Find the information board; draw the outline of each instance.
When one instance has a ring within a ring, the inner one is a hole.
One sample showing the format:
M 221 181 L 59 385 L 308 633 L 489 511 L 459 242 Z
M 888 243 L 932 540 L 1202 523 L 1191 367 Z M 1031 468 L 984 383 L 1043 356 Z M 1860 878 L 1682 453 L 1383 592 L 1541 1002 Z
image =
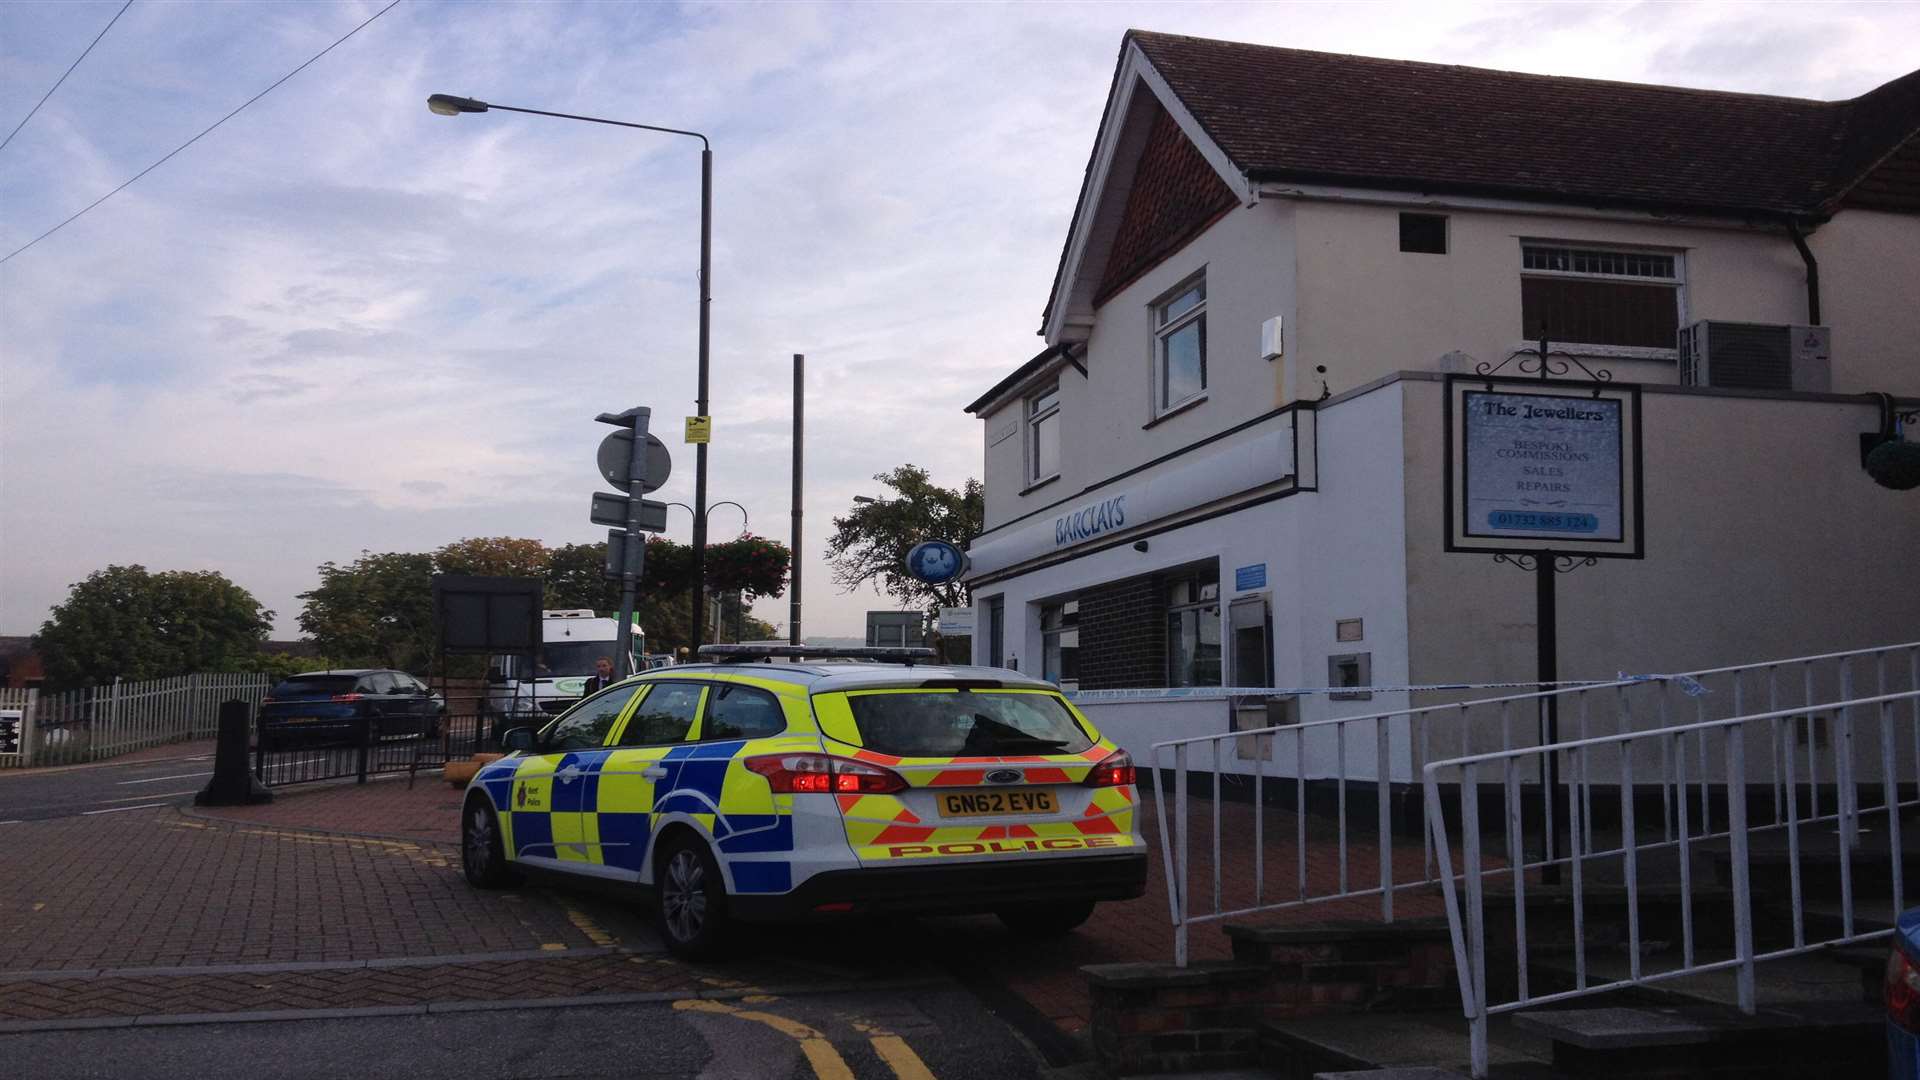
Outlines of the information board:
M 1640 475 L 1639 390 L 1638 386 L 1458 376 L 1448 379 L 1446 419 L 1447 477 L 1447 551 L 1553 552 L 1571 555 L 1634 558 L 1642 556 Z

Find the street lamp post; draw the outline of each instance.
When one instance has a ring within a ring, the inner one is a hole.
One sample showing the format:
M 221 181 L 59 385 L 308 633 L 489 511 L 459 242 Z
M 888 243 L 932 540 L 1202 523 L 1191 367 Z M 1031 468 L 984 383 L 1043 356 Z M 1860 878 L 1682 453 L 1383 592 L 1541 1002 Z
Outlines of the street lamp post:
M 693 131 L 572 114 L 500 105 L 455 95 L 435 94 L 428 97 L 429 110 L 438 115 L 450 116 L 499 110 L 566 119 L 697 138 L 702 142 L 699 278 L 698 361 L 696 412 L 701 417 L 709 416 L 710 272 L 712 187 L 712 153 L 707 136 Z M 695 495 L 693 549 L 692 644 L 697 648 L 702 642 L 705 600 L 704 569 L 706 538 L 707 442 L 696 443 Z

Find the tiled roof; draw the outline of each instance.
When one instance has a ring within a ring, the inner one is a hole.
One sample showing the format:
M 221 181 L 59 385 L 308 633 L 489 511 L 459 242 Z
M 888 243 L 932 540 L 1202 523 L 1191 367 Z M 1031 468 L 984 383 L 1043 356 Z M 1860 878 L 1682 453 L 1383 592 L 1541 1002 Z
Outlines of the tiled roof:
M 1832 102 L 1517 73 L 1309 51 L 1136 31 L 1128 35 L 1232 163 L 1255 179 L 1716 212 L 1820 215 L 1920 129 L 1920 71 L 1850 101 Z

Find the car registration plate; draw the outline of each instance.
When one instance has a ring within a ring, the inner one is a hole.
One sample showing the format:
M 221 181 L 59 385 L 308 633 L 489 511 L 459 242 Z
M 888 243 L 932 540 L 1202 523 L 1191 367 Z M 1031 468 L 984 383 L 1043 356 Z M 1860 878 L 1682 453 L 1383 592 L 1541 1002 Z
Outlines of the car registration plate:
M 937 798 L 941 817 L 1003 816 L 1029 814 L 1048 814 L 1057 812 L 1057 804 L 1052 792 L 1043 790 L 1021 791 L 977 791 L 941 793 Z

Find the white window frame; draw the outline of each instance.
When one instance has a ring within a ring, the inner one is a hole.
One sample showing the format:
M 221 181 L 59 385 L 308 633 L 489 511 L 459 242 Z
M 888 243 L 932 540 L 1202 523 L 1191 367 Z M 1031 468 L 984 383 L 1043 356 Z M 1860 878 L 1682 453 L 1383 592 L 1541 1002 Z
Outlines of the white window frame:
M 1519 277 L 1559 278 L 1611 282 L 1672 285 L 1675 290 L 1676 312 L 1676 332 L 1689 324 L 1686 251 L 1678 249 L 1606 242 L 1520 237 L 1518 251 Z M 1649 255 L 1670 258 L 1673 263 L 1673 276 L 1665 276 L 1531 269 L 1525 267 L 1527 248 L 1556 248 L 1612 254 Z M 1549 345 L 1577 355 L 1623 359 L 1678 360 L 1677 347 L 1630 346 L 1556 341 Z M 1523 339 L 1515 342 L 1514 349 L 1538 349 L 1538 339 Z
M 1204 267 L 1160 295 L 1149 304 L 1149 323 L 1152 335 L 1150 347 L 1150 416 L 1157 419 L 1206 400 L 1209 392 L 1208 365 L 1205 324 L 1208 301 L 1206 271 Z M 1200 353 L 1201 383 L 1199 390 L 1183 398 L 1162 402 L 1161 389 L 1165 380 L 1166 342 L 1173 335 L 1196 323 L 1202 324 Z M 1200 299 L 1194 306 L 1163 323 L 1162 314 L 1165 307 L 1197 286 L 1201 291 Z
M 1060 384 L 1057 378 L 1023 397 L 1021 406 L 1025 469 L 1023 493 L 1057 478 L 1061 474 L 1058 467 L 1049 473 L 1041 474 L 1037 440 L 1040 422 L 1050 420 L 1060 424 Z M 1051 394 L 1053 400 L 1050 405 L 1037 409 L 1035 404 Z M 1064 432 L 1056 428 L 1056 434 L 1060 439 L 1060 452 L 1064 455 Z

